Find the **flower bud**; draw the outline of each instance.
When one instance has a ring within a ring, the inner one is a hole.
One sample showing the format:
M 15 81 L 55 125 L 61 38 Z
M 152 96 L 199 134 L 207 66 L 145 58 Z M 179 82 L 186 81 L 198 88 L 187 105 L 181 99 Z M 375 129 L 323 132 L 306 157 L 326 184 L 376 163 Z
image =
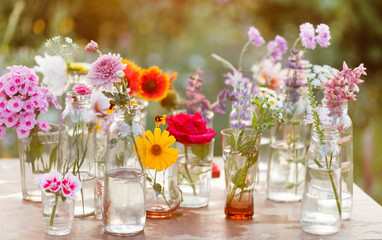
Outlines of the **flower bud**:
M 122 71 L 117 71 L 116 75 L 117 73 L 117 75 L 120 79 L 124 79 L 125 77 L 125 73 Z
M 91 52 L 95 52 L 98 48 L 99 47 L 97 43 L 95 41 L 91 40 L 91 42 L 87 44 L 87 47 L 86 45 L 85 50 Z

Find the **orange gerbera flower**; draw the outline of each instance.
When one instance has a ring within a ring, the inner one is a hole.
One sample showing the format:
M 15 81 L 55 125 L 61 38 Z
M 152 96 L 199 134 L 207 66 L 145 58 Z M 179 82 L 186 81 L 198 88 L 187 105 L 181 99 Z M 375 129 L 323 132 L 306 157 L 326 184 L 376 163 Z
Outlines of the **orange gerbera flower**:
M 157 66 L 153 66 L 148 69 L 143 70 L 140 83 L 139 86 L 139 90 L 138 95 L 142 98 L 146 100 L 156 101 L 165 98 L 170 87 L 169 78 L 167 74 L 160 74 L 163 72 Z
M 123 70 L 125 74 L 125 79 L 127 80 L 128 86 L 131 90 L 129 94 L 134 94 L 138 92 L 139 88 L 140 76 L 141 78 L 142 73 L 142 69 L 132 61 L 125 59 L 123 59 L 122 63 L 127 64 L 126 68 Z

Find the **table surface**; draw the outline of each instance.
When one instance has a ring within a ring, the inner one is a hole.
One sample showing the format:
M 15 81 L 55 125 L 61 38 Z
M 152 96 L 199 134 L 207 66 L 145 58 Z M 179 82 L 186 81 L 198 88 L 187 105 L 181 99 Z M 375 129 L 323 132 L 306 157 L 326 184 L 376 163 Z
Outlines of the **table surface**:
M 222 173 L 220 178 L 212 180 L 209 206 L 197 209 L 178 208 L 170 219 L 147 219 L 145 232 L 130 239 L 175 239 L 179 240 L 186 239 L 382 239 L 382 207 L 361 190 L 358 186 L 354 185 L 354 206 L 351 220 L 344 221 L 340 231 L 336 234 L 322 237 L 309 234 L 302 231 L 300 224 L 300 203 L 277 203 L 267 199 L 264 193 L 255 192 L 255 213 L 252 220 L 234 220 L 226 219 L 224 213 L 225 193 L 224 177 Z M 28 239 L 123 239 L 104 233 L 101 221 L 96 221 L 94 217 L 80 218 L 75 218 L 74 224 L 70 234 L 62 237 L 51 236 L 44 233 L 42 219 L 41 204 L 22 200 L 20 181 L 19 161 L 15 159 L 0 159 L 0 208 L 2 212 L 0 219 L 0 240 L 13 239 L 17 240 Z M 217 158 L 216 161 L 222 170 L 222 158 Z

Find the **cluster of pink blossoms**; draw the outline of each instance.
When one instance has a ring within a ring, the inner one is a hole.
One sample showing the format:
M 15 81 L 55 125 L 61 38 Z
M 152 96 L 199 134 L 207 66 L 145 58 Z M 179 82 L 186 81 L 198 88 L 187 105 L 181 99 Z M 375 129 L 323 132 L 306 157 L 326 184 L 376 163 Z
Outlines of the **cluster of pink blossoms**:
M 75 92 L 79 95 L 88 95 L 92 94 L 92 90 L 91 92 L 90 88 L 85 85 L 76 85 L 74 88 Z
M 4 137 L 7 128 L 15 129 L 19 138 L 24 138 L 28 137 L 31 131 L 43 130 L 44 131 L 49 131 L 51 127 L 49 125 L 45 120 L 37 120 L 38 114 L 47 112 L 50 105 L 54 105 L 57 109 L 61 109 L 61 107 L 58 103 L 56 97 L 52 95 L 50 91 L 45 87 L 39 84 L 39 79 L 34 70 L 23 66 L 12 66 L 7 68 L 9 72 L 0 77 L 0 140 Z
M 327 105 L 329 109 L 333 114 L 341 110 L 337 108 L 343 103 L 343 102 L 347 100 L 352 101 L 356 101 L 356 97 L 355 92 L 357 92 L 358 88 L 357 84 L 364 82 L 360 77 L 363 75 L 366 75 L 364 65 L 362 64 L 352 70 L 350 67 L 349 69 L 347 65 L 344 61 L 343 66 L 343 70 L 335 74 L 333 78 L 325 80 L 322 83 L 326 88 L 324 92 L 324 96 L 328 101 Z
M 56 171 L 43 174 L 41 177 L 34 179 L 34 183 L 39 189 L 64 196 L 65 197 L 73 199 L 77 199 L 76 192 L 80 191 L 82 184 L 77 177 L 70 172 L 63 177 L 62 174 Z
M 300 25 L 300 34 L 302 45 L 307 48 L 310 49 L 314 50 L 317 44 L 318 44 L 323 48 L 327 48 L 330 44 L 331 34 L 330 36 L 329 26 L 325 24 L 319 24 L 315 30 L 314 26 L 310 23 L 305 23 Z

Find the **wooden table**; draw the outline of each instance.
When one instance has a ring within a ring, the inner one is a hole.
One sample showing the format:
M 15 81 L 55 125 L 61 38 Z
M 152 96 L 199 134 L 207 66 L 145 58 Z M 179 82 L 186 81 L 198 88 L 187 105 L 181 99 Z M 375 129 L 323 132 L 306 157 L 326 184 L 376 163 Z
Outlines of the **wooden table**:
M 354 190 L 354 208 L 352 219 L 344 222 L 339 233 L 322 237 L 308 234 L 303 232 L 300 225 L 300 203 L 276 203 L 267 199 L 264 193 L 255 193 L 255 214 L 252 220 L 232 220 L 226 219 L 224 214 L 225 194 L 224 177 L 221 173 L 220 179 L 212 179 L 212 188 L 210 196 L 210 203 L 208 207 L 196 209 L 189 209 L 179 208 L 170 219 L 148 219 L 144 233 L 130 239 L 174 239 L 178 240 L 187 239 L 309 239 L 382 239 L 382 207 L 355 185 Z M 44 233 L 40 203 L 34 203 L 22 200 L 20 189 L 20 178 L 19 161 L 15 159 L 0 159 L 0 240 L 13 239 L 17 240 L 30 239 L 78 239 L 82 240 L 93 239 L 123 239 L 119 237 L 115 237 L 104 233 L 101 221 L 96 221 L 94 217 L 76 218 L 73 227 L 72 231 L 69 235 L 58 237 L 51 236 Z M 220 157 L 217 162 L 222 170 L 222 161 Z

